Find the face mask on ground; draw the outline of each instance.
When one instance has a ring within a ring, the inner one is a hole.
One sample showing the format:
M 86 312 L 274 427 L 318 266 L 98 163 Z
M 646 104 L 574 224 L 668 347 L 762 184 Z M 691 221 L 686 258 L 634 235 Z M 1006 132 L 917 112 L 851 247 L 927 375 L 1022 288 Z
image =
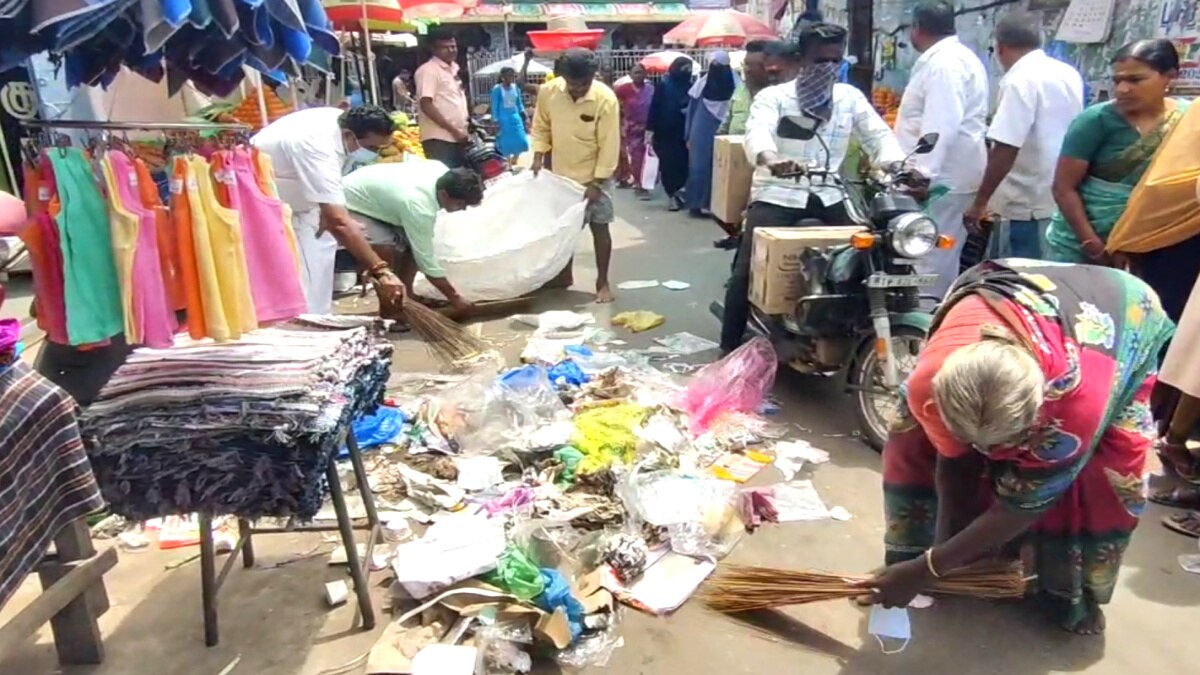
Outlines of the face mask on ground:
M 884 654 L 894 654 L 903 651 L 911 641 L 911 629 L 907 608 L 885 608 L 880 605 L 872 605 L 870 612 L 867 632 L 874 636 L 879 643 Z M 902 642 L 898 647 L 889 648 L 884 640 Z

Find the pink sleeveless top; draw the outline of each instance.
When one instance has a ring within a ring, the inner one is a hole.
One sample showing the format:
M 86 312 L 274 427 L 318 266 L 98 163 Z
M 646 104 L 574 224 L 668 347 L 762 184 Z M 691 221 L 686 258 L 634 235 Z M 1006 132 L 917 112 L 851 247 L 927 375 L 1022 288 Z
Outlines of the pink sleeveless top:
M 233 151 L 231 161 L 233 180 L 229 190 L 230 206 L 242 214 L 242 234 L 247 260 L 251 261 L 248 267 L 251 290 L 258 319 L 261 324 L 293 318 L 307 311 L 307 304 L 299 276 L 294 250 L 288 239 L 290 225 L 284 215 L 284 206 L 281 201 L 263 193 L 254 174 L 253 160 L 249 151 L 242 147 Z
M 132 162 L 123 152 L 111 150 L 105 153 L 112 169 L 117 189 L 109 198 L 117 201 L 122 210 L 137 216 L 139 228 L 136 240 L 132 272 L 132 289 L 135 314 L 141 329 L 141 343 L 147 346 L 161 348 L 172 346 L 178 325 L 165 288 L 158 249 L 156 216 L 154 212 L 144 206 L 137 188 L 138 175 Z

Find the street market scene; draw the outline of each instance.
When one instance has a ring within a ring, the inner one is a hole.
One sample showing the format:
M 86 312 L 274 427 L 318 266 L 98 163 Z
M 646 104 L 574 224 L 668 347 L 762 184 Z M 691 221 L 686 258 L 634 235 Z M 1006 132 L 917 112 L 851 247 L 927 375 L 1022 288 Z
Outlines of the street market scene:
M 1195 659 L 1173 638 L 1200 616 L 1200 357 L 1200 155 L 1200 24 L 1194 0 L 840 0 L 568 4 L 463 0 L 324 0 L 320 3 L 86 3 L 69 9 L 33 0 L 1 10 L 0 148 L 0 674 L 508 675 L 520 673 L 1193 673 Z

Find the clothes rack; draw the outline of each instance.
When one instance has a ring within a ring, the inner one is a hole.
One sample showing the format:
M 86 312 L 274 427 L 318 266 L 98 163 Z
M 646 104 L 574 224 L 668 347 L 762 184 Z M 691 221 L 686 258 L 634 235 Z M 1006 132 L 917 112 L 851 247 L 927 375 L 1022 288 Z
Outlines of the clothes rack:
M 20 122 L 24 127 L 39 129 L 72 129 L 126 131 L 142 130 L 149 131 L 202 131 L 207 130 L 250 131 L 251 127 L 245 124 L 208 122 L 109 122 L 78 120 L 29 120 Z

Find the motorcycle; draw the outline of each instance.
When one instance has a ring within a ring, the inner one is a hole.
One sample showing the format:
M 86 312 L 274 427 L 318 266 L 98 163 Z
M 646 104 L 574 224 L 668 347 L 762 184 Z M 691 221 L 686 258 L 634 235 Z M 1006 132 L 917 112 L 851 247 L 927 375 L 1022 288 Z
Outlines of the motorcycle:
M 863 439 L 872 447 L 881 451 L 898 402 L 899 386 L 913 368 L 931 325 L 932 314 L 921 310 L 920 289 L 936 283 L 936 275 L 915 273 L 915 262 L 936 248 L 950 247 L 954 240 L 939 234 L 936 224 L 922 213 L 918 200 L 909 192 L 924 178 L 907 165 L 912 155 L 930 153 L 937 141 L 937 133 L 922 137 L 914 151 L 900 164 L 871 174 L 859 187 L 828 166 L 828 147 L 825 167 L 807 166 L 776 176 L 818 180 L 841 189 L 851 221 L 863 227 L 841 245 L 808 247 L 801 252 L 799 263 L 800 296 L 790 314 L 769 315 L 752 306 L 748 330 L 772 340 L 781 361 L 800 373 L 844 376 L 846 391 L 853 396 L 855 413 Z M 814 132 L 822 120 L 806 115 L 804 119 L 784 118 L 779 127 L 780 137 L 825 141 Z M 719 302 L 712 303 L 711 312 L 720 319 L 725 310 Z M 807 220 L 797 225 L 825 225 L 821 221 Z M 863 190 L 873 195 L 868 201 Z

